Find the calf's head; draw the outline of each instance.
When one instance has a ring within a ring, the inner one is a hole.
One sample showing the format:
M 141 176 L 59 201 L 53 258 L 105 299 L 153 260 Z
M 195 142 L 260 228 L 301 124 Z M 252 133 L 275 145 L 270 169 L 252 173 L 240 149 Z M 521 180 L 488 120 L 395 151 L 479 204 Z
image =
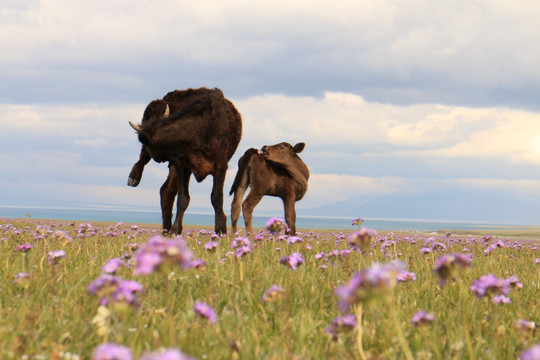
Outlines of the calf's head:
M 293 146 L 287 142 L 283 142 L 273 145 L 266 145 L 261 148 L 261 152 L 264 157 L 269 161 L 276 164 L 284 166 L 293 165 L 292 161 L 299 157 L 296 155 L 304 150 L 305 143 L 301 142 Z

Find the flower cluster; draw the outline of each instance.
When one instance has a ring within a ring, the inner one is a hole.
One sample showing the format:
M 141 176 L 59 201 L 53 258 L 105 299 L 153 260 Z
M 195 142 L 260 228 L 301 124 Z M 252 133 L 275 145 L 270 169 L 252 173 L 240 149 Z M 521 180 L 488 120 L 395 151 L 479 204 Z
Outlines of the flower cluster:
M 506 303 L 510 301 L 507 296 L 512 289 L 511 283 L 506 279 L 501 279 L 490 273 L 489 275 L 482 276 L 478 279 L 474 280 L 470 288 L 476 297 L 481 298 L 485 296 L 493 296 L 493 303 L 499 303 L 503 302 Z
M 22 244 L 17 246 L 16 251 L 19 252 L 27 253 L 28 252 L 34 247 L 34 245 L 30 243 L 25 243 L 27 244 Z
M 351 314 L 348 314 L 343 316 L 339 316 L 333 319 L 331 323 L 325 330 L 326 333 L 336 337 L 339 333 L 348 332 L 356 328 L 357 324 L 355 315 Z
M 359 272 L 355 273 L 348 283 L 338 288 L 335 293 L 339 296 L 338 306 L 343 311 L 348 311 L 351 305 L 358 303 L 367 303 L 378 300 L 383 300 L 392 293 L 397 283 L 397 274 L 405 270 L 405 264 L 400 261 L 394 261 L 390 263 L 382 264 L 377 263 L 366 269 Z
M 420 310 L 414 314 L 410 321 L 415 327 L 424 326 L 429 324 L 434 321 L 435 318 L 434 315 L 430 314 L 425 311 Z
M 278 302 L 284 298 L 287 294 L 286 290 L 281 287 L 278 286 L 278 285 L 274 285 L 267 290 L 266 290 L 262 297 L 262 301 L 265 302 L 269 303 Z
M 454 280 L 457 274 L 458 269 L 462 269 L 471 266 L 472 258 L 472 254 L 458 254 L 443 255 L 437 258 L 434 268 L 434 272 L 438 275 L 440 284 L 443 285 L 449 280 Z
M 105 343 L 100 345 L 95 349 L 92 360 L 133 360 L 132 353 L 129 348 L 115 343 Z M 193 360 L 193 358 L 176 349 L 165 349 L 161 352 L 150 352 L 142 355 L 138 360 Z
M 200 317 L 204 318 L 208 320 L 213 324 L 215 324 L 217 320 L 217 315 L 215 311 L 212 307 L 207 304 L 203 302 L 196 302 L 193 309 L 195 314 Z
M 56 250 L 54 251 L 48 252 L 47 256 L 49 265 L 56 265 L 59 261 L 60 259 L 65 257 L 66 255 L 65 251 L 63 250 Z
M 352 233 L 348 238 L 349 244 L 364 251 L 369 250 L 372 245 L 372 241 L 373 237 L 377 234 L 375 230 L 367 228 L 361 228 L 361 229 Z
M 298 266 L 304 264 L 304 259 L 300 253 L 296 252 L 295 252 L 290 255 L 282 257 L 279 262 L 284 265 L 288 265 L 292 270 L 297 270 Z
M 102 305 L 106 305 L 111 302 L 116 303 L 121 303 L 136 306 L 138 305 L 136 294 L 144 292 L 142 285 L 135 281 L 129 280 L 124 280 L 116 276 L 108 275 L 101 275 L 88 286 L 88 291 L 94 295 L 100 296 L 101 300 L 100 301 Z
M 281 230 L 285 228 L 285 223 L 283 219 L 275 217 L 273 217 L 268 220 L 265 226 L 266 229 L 274 236 L 279 233 L 281 232 Z
M 160 236 L 155 236 L 150 238 L 147 244 L 140 247 L 136 254 L 135 253 L 136 264 L 134 272 L 137 275 L 143 274 L 145 275 L 150 274 L 165 264 L 177 265 L 184 269 L 191 267 L 191 261 L 193 256 L 192 252 L 181 238 L 177 238 L 173 240 L 167 240 Z

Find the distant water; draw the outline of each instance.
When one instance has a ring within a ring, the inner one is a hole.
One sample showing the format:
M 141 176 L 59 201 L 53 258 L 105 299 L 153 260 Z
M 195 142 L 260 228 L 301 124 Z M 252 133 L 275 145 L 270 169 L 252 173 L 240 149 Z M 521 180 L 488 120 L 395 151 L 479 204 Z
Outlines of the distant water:
M 103 222 L 143 223 L 161 224 L 161 213 L 157 211 L 142 211 L 99 209 L 36 208 L 14 207 L 0 207 L 0 218 L 19 218 L 68 220 L 94 222 Z M 498 228 L 503 229 L 513 228 L 517 225 L 505 224 L 490 224 L 458 222 L 409 220 L 365 219 L 362 226 L 377 230 L 410 231 L 430 232 L 440 230 L 477 230 Z M 353 218 L 320 217 L 309 217 L 297 216 L 297 228 L 307 230 L 325 229 L 346 230 L 352 230 L 357 227 L 351 225 Z M 191 225 L 212 226 L 214 222 L 214 214 L 193 214 L 188 211 L 184 217 L 184 225 Z M 270 216 L 253 216 L 253 227 L 262 228 Z M 239 226 L 243 226 L 243 219 L 239 218 Z M 273 216 L 282 217 L 281 213 Z

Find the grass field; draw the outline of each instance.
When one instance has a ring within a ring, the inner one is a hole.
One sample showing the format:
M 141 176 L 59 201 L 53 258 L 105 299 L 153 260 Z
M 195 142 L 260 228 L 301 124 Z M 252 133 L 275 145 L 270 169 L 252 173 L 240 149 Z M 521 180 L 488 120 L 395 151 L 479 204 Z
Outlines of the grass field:
M 262 230 L 248 240 L 241 236 L 217 237 L 207 229 L 188 229 L 182 238 L 163 238 L 157 226 L 114 224 L 90 224 L 55 221 L 0 219 L 0 359 L 115 359 L 164 358 L 164 349 L 177 349 L 196 359 L 403 359 L 527 359 L 540 341 L 536 326 L 540 321 L 540 244 L 532 237 L 522 233 L 496 236 L 455 234 L 371 233 L 353 225 L 348 232 L 304 230 L 294 238 Z

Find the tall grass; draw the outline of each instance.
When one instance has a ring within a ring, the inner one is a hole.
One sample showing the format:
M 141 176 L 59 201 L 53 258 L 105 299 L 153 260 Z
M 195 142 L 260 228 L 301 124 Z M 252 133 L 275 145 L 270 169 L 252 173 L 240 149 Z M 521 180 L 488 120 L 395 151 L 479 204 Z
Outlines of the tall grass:
M 540 271 L 538 242 L 504 240 L 486 251 L 498 239 L 404 234 L 376 234 L 371 251 L 345 251 L 338 254 L 335 250 L 351 250 L 346 233 L 306 232 L 299 235 L 301 241 L 287 245 L 287 237 L 264 232 L 252 240 L 251 252 L 238 259 L 230 245 L 237 236 L 221 237 L 214 251 L 205 250 L 204 244 L 214 239 L 209 231 L 192 231 L 183 235 L 195 258 L 208 262 L 204 268 L 169 267 L 166 271 L 158 270 L 149 275 L 134 275 L 134 243 L 144 245 L 156 230 L 145 230 L 120 224 L 113 226 L 85 226 L 57 222 L 2 219 L 0 227 L 0 359 L 89 359 L 100 344 L 111 342 L 130 348 L 134 359 L 149 351 L 172 347 L 199 359 L 360 359 L 356 330 L 332 336 L 324 331 L 339 314 L 336 289 L 349 281 L 353 274 L 377 262 L 384 263 L 398 258 L 406 263 L 409 271 L 416 274 L 416 281 L 399 282 L 389 299 L 367 304 L 362 309 L 362 346 L 368 359 L 403 359 L 406 347 L 415 359 L 515 359 L 525 349 L 540 342 L 538 333 L 517 331 L 514 324 L 519 318 L 539 323 Z M 131 266 L 119 268 L 116 276 L 143 284 L 144 292 L 137 295 L 138 306 L 118 306 L 113 301 L 100 308 L 100 297 L 89 293 L 87 286 L 102 274 L 101 268 L 110 258 L 122 257 Z M 477 298 L 469 288 L 473 281 L 490 272 L 503 279 L 516 274 L 524 286 L 509 293 L 511 303 L 494 304 L 491 297 Z M 433 270 L 435 261 L 441 254 L 472 252 L 472 267 L 458 271 L 454 280 L 442 285 Z M 198 300 L 210 305 L 219 317 L 215 324 L 195 314 L 192 308 Z M 435 319 L 425 326 L 414 327 L 409 320 L 419 309 L 434 314 Z M 295 270 L 280 262 L 281 258 L 295 252 L 300 253 L 305 261 Z M 284 296 L 272 302 L 262 300 L 263 293 L 275 284 L 285 290 Z M 66 256 L 49 263 L 48 252 L 64 249 Z M 34 245 L 27 253 L 16 248 L 27 243 Z M 15 281 L 18 273 L 29 273 L 28 279 Z M 99 327 L 98 309 L 107 315 Z M 419 250 L 425 247 L 434 250 L 425 254 Z M 56 234 L 59 229 L 73 239 Z M 446 246 L 433 246 L 438 242 Z

